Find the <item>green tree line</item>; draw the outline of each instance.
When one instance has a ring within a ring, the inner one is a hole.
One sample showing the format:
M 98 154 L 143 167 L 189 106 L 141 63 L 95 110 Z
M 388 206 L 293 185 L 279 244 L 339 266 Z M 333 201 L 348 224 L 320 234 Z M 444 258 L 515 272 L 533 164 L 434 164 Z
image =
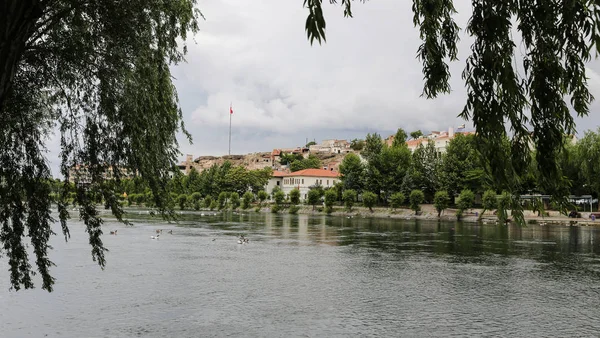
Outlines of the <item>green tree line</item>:
M 399 128 L 392 145 L 388 146 L 378 134 L 368 134 L 365 140 L 365 146 L 361 156 L 352 153 L 345 157 L 340 166 L 342 189 L 354 191 L 361 195 L 369 194 L 369 204 L 395 207 L 407 201 L 415 191 L 423 192 L 422 203 L 435 203 L 437 193 L 443 193 L 437 198 L 441 205 L 455 205 L 461 210 L 468 209 L 475 199 L 470 194 L 481 197 L 488 193 L 488 206 L 492 194 L 499 199 L 504 198 L 507 209 L 521 210 L 519 195 L 532 193 L 552 195 L 552 191 L 545 190 L 546 185 L 541 182 L 545 177 L 538 170 L 535 151 L 530 151 L 523 172 L 518 174 L 513 168 L 511 149 L 512 141 L 506 137 L 496 157 L 503 159 L 492 163 L 478 151 L 478 142 L 482 141 L 475 135 L 457 134 L 446 146 L 445 152 L 438 151 L 433 140 L 423 143 L 411 153 L 406 144 L 406 133 Z M 588 131 L 575 145 L 569 138 L 564 143 L 557 163 L 560 173 L 563 196 L 589 194 L 597 198 L 600 192 L 600 128 L 596 132 Z M 561 212 L 566 212 L 568 206 L 553 200 Z M 371 203 L 371 193 L 378 197 Z M 491 176 L 503 175 L 502 180 Z M 464 193 L 461 205 L 459 197 Z

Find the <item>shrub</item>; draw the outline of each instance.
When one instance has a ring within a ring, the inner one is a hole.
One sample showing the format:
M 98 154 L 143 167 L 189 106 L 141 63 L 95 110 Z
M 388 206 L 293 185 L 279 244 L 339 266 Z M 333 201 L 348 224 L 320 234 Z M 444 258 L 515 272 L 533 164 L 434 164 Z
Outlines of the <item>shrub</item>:
M 484 214 L 486 210 L 491 210 L 496 209 L 497 203 L 497 199 L 496 192 L 493 190 L 489 190 L 485 191 L 482 197 L 482 202 L 483 210 L 480 217 Z
M 231 208 L 232 210 L 236 210 L 240 205 L 240 197 L 238 193 L 236 192 L 234 192 L 230 194 L 230 198 Z
M 317 205 L 320 201 L 321 197 L 321 193 L 319 190 L 315 189 L 310 189 L 308 192 L 307 203 L 313 206 L 313 210 L 315 210 L 315 205 Z
M 463 190 L 462 190 L 458 198 L 458 200 L 457 205 L 459 209 L 466 210 L 471 208 L 474 202 L 475 197 L 474 193 L 470 190 L 469 189 L 465 189 Z
M 468 189 L 463 189 L 465 190 L 462 190 L 458 198 L 457 207 L 458 207 L 457 214 L 456 214 L 458 219 L 460 220 L 465 210 L 471 208 L 474 201 L 475 196 L 473 192 L 472 191 Z
M 268 192 L 267 194 L 264 190 L 260 190 L 257 195 L 260 205 L 262 205 L 264 201 L 268 198 Z
M 204 199 L 203 203 L 205 208 L 211 208 L 211 207 L 213 200 L 211 196 L 206 196 Z
M 254 195 L 252 192 L 248 191 L 246 192 L 245 192 L 242 198 L 242 202 L 241 206 L 243 210 L 245 210 L 249 208 L 254 199 Z
M 448 193 L 445 191 L 439 191 L 435 193 L 434 198 L 434 205 L 435 207 L 438 212 L 438 217 L 440 217 L 442 212 L 449 206 L 450 200 Z
M 342 197 L 345 206 L 347 211 L 351 211 L 357 197 L 356 191 L 350 189 L 344 191 Z
M 334 204 L 337 199 L 337 195 L 336 191 L 330 189 L 324 192 L 324 203 L 326 207 L 332 208 Z
M 390 198 L 390 205 L 392 209 L 396 209 L 401 207 L 406 199 L 404 194 L 400 192 L 399 192 L 392 194 Z
M 289 193 L 289 199 L 291 204 L 295 205 L 300 203 L 300 190 L 297 188 L 293 188 Z
M 176 199 L 177 203 L 179 206 L 181 210 L 185 210 L 186 206 L 188 203 L 188 196 L 185 194 L 180 194 Z
M 218 209 L 221 210 L 225 208 L 227 202 L 228 194 L 225 192 L 221 192 L 218 197 L 217 201 Z
M 371 212 L 373 212 L 372 208 L 376 205 L 377 201 L 377 196 L 376 194 L 372 192 L 366 191 L 367 192 L 363 192 L 362 196 L 363 204 L 366 208 L 367 206 Z
M 289 211 L 288 209 L 289 214 L 297 214 L 300 208 L 300 207 L 296 205 L 292 205 L 291 207 L 290 205 Z
M 283 203 L 285 199 L 285 195 L 281 190 L 277 190 L 274 195 L 274 200 L 276 205 L 279 206 Z
M 424 193 L 420 190 L 413 190 L 410 195 L 409 197 L 411 210 L 415 211 L 415 215 L 419 210 L 420 212 L 420 205 L 424 200 Z

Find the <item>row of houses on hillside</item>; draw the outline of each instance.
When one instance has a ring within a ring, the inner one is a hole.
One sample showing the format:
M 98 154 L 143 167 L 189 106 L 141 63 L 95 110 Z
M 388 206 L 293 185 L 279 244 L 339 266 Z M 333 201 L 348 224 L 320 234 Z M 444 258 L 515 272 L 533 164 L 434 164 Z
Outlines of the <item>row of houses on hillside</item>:
M 455 138 L 457 134 L 467 135 L 476 133 L 473 131 L 464 131 L 464 125 L 461 125 L 455 132 L 453 127 L 449 127 L 448 131 L 432 131 L 430 134 L 421 136 L 419 138 L 406 141 L 406 143 L 410 151 L 413 152 L 421 145 L 426 146 L 430 140 L 434 142 L 434 146 L 438 154 L 444 153 L 451 140 Z M 394 138 L 394 134 L 385 139 L 385 143 L 389 146 L 393 145 Z
M 341 154 L 346 154 L 352 152 L 350 145 L 352 144 L 346 140 L 328 139 L 330 140 L 322 140 L 321 144 L 317 144 L 309 146 L 309 151 L 312 153 L 320 153 Z

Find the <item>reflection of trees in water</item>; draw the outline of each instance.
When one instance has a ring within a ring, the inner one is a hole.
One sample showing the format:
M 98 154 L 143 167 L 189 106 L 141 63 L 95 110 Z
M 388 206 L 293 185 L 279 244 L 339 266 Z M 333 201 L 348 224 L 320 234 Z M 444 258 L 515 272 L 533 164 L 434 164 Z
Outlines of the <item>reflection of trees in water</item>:
M 201 217 L 197 214 L 185 214 L 180 217 L 187 225 L 197 223 L 234 231 L 242 225 L 246 231 L 261 232 L 268 236 L 296 240 L 300 243 L 352 246 L 359 250 L 362 248 L 402 254 L 423 252 L 443 255 L 451 255 L 460 260 L 480 260 L 491 255 L 514 256 L 526 257 L 543 261 L 552 261 L 563 258 L 571 254 L 600 253 L 600 229 L 593 227 L 544 226 L 532 225 L 525 227 L 454 222 L 444 222 L 436 220 L 375 219 L 355 217 L 351 218 L 324 215 L 319 213 L 312 215 L 302 214 L 298 215 L 262 213 L 252 213 L 234 214 L 230 212 L 208 217 Z M 138 219 L 148 223 L 153 222 L 152 217 L 142 214 L 132 216 L 134 222 Z

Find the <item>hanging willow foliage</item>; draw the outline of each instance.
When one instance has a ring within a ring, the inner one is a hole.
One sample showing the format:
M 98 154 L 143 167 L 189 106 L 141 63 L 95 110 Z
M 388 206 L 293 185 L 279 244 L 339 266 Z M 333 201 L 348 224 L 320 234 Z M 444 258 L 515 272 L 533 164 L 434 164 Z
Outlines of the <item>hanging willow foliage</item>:
M 516 179 L 525 172 L 529 161 L 530 145 L 534 146 L 542 188 L 560 204 L 565 206 L 568 183 L 557 165 L 557 160 L 567 137 L 576 131 L 571 109 L 579 116 L 587 116 L 592 98 L 587 85 L 585 63 L 591 59 L 592 50 L 600 51 L 600 2 L 593 0 L 472 0 L 472 15 L 465 30 L 474 40 L 462 75 L 467 89 L 467 101 L 460 117 L 473 121 L 477 134 L 479 150 L 489 162 L 490 173 L 499 187 L 518 186 Z M 413 0 L 414 23 L 419 29 L 422 42 L 416 53 L 423 64 L 424 84 L 423 95 L 430 99 L 450 91 L 448 62 L 456 60 L 459 28 L 453 18 L 456 13 L 453 0 Z M 322 0 L 305 0 L 304 5 L 310 10 L 305 29 L 310 41 L 325 41 L 325 20 L 322 14 Z M 503 141 L 507 136 L 507 126 L 512 136 L 510 170 L 506 170 L 507 162 L 500 155 Z M 515 27 L 522 39 L 520 47 L 524 56 L 515 56 L 515 39 L 512 33 Z M 351 16 L 351 0 L 342 0 L 345 16 Z M 515 66 L 519 60 L 525 74 L 519 74 Z
M 166 203 L 168 174 L 179 155 L 175 132 L 184 130 L 176 91 L 171 78 L 169 65 L 183 61 L 185 48 L 179 48 L 178 43 L 197 30 L 197 19 L 202 15 L 194 8 L 196 0 L 6 0 L 0 6 L 0 227 L 0 253 L 8 259 L 12 287 L 16 290 L 33 287 L 31 268 L 24 238 L 30 237 L 43 289 L 51 291 L 54 280 L 49 272 L 52 263 L 47 257 L 52 224 L 49 181 L 51 174 L 44 156 L 47 134 L 58 126 L 61 134 L 61 172 L 65 179 L 65 187 L 58 202 L 60 220 L 65 239 L 69 238 L 67 200 L 70 191 L 68 182 L 74 166 L 79 165 L 87 171 L 87 175 L 75 177 L 75 203 L 89 236 L 93 258 L 103 268 L 105 248 L 101 239 L 102 222 L 95 204 L 101 200 L 120 221 L 123 214 L 118 202 L 115 184 L 104 180 L 103 175 L 110 171 L 118 181 L 123 173 L 116 168 L 126 168 L 144 178 L 152 190 L 158 209 L 168 217 L 170 209 Z

